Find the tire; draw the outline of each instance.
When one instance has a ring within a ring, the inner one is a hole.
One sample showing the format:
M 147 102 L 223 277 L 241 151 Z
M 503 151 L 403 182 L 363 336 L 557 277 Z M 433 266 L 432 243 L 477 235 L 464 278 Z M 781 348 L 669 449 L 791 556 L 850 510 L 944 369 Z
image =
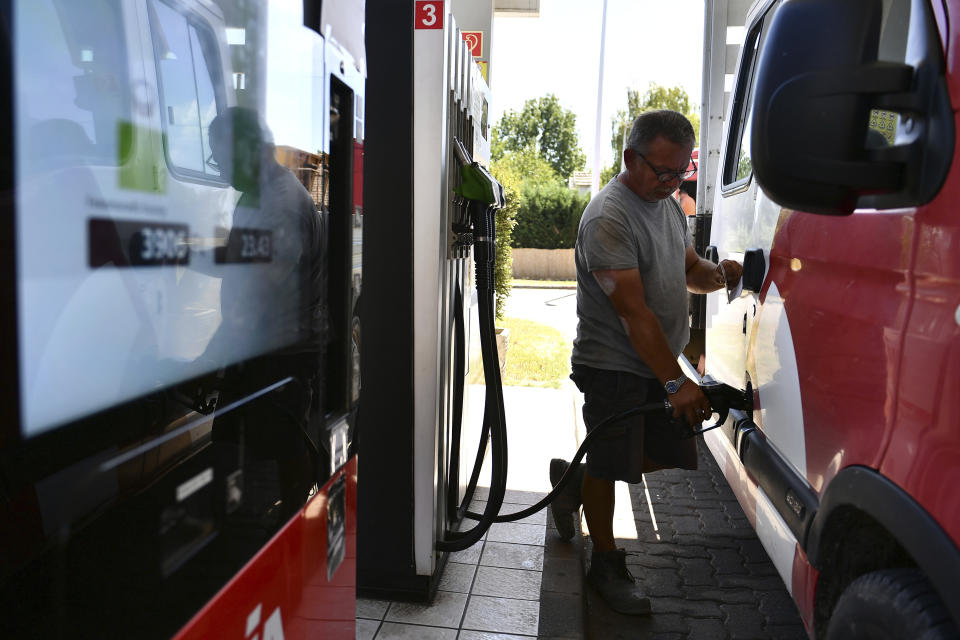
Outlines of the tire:
M 893 569 L 877 571 L 860 576 L 845 589 L 838 600 L 828 624 L 826 640 L 955 640 L 960 636 L 948 612 L 930 584 L 918 569 Z

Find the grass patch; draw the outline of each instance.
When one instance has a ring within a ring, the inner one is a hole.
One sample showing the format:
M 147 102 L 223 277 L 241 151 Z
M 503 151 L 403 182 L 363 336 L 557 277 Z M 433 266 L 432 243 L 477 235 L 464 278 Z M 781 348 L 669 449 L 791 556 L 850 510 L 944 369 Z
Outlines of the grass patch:
M 526 287 L 549 288 L 557 288 L 576 287 L 576 280 L 546 280 L 518 279 L 514 278 L 512 281 L 512 287 Z
M 497 324 L 510 330 L 510 339 L 503 376 L 503 384 L 509 386 L 525 386 L 559 388 L 570 373 L 570 358 L 572 347 L 570 340 L 560 331 L 549 326 L 523 319 L 505 318 Z

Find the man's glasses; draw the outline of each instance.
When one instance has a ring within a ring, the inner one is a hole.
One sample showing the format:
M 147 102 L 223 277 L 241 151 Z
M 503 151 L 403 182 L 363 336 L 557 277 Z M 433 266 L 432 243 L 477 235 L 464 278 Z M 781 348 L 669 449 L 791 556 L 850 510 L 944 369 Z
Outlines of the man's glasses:
M 660 171 L 647 160 L 644 155 L 637 151 L 634 151 L 650 168 L 655 174 L 661 183 L 668 183 L 676 179 L 682 182 L 692 177 L 697 171 L 697 165 L 691 158 L 690 163 L 690 167 L 682 171 Z

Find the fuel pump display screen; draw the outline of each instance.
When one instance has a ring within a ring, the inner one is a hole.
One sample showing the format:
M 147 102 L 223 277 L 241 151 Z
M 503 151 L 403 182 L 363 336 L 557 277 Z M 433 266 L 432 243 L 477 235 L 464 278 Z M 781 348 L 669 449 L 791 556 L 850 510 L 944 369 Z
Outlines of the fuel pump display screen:
M 218 247 L 215 252 L 215 262 L 219 264 L 265 262 L 270 262 L 272 258 L 273 235 L 270 229 L 255 229 L 235 227 L 232 231 L 224 228 L 217 229 L 220 236 L 228 239 L 224 246 Z
M 14 3 L 16 41 L 14 64 L 17 298 L 21 420 L 21 434 L 26 438 L 245 360 L 291 348 L 315 337 L 323 269 L 321 218 L 302 178 L 279 164 L 272 134 L 255 107 L 243 107 L 245 96 L 256 96 L 258 64 L 233 70 L 222 17 L 186 8 L 185 3 L 145 0 L 148 28 L 140 28 L 137 5 L 122 1 L 26 0 Z
M 94 268 L 112 265 L 117 267 L 132 266 L 160 266 L 174 264 L 184 266 L 189 265 L 189 246 L 187 242 L 189 231 L 187 225 L 91 218 L 89 222 L 89 267 Z

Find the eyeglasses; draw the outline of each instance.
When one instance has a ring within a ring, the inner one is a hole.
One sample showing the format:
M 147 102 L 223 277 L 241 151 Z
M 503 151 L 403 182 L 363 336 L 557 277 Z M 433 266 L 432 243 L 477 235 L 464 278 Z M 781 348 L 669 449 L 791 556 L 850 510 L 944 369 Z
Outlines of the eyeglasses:
M 681 171 L 661 171 L 656 168 L 646 159 L 644 155 L 637 151 L 633 152 L 642 159 L 656 175 L 658 180 L 662 183 L 668 183 L 676 179 L 682 182 L 692 177 L 697 171 L 697 165 L 691 158 L 690 162 L 691 167 Z

